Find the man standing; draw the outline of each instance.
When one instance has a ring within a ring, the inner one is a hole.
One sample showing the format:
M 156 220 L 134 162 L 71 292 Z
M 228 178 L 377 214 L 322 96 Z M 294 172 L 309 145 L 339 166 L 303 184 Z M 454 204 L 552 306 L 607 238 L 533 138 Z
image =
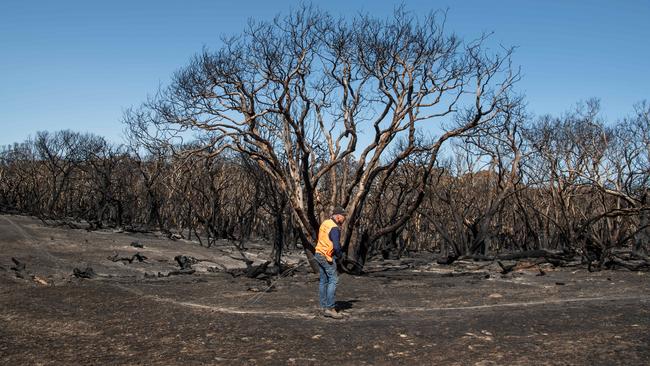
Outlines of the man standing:
M 315 258 L 318 263 L 320 270 L 319 297 L 320 306 L 323 311 L 324 316 L 337 319 L 341 319 L 342 315 L 335 310 L 335 294 L 338 281 L 336 258 L 342 258 L 342 252 L 340 242 L 341 232 L 339 227 L 345 220 L 345 210 L 341 207 L 336 207 L 333 211 L 330 219 L 326 220 L 321 224 L 318 235 L 318 242 L 315 249 Z

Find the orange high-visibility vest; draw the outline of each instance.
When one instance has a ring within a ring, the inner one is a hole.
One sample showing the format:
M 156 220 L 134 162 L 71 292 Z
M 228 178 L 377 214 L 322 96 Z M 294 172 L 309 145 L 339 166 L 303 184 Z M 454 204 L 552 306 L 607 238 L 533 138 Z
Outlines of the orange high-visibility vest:
M 322 254 L 329 261 L 327 262 L 332 262 L 332 256 L 334 251 L 334 247 L 333 242 L 329 239 L 329 234 L 332 229 L 339 226 L 332 219 L 324 220 L 319 229 L 318 238 L 318 242 L 315 251 Z

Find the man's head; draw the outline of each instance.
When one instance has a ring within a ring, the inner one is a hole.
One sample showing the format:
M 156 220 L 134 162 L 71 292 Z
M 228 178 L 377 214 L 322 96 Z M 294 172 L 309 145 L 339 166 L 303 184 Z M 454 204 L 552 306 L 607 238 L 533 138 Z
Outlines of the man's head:
M 332 217 L 336 223 L 340 225 L 341 224 L 345 221 L 346 215 L 346 211 L 340 206 L 336 206 L 338 207 L 335 207 L 332 213 Z

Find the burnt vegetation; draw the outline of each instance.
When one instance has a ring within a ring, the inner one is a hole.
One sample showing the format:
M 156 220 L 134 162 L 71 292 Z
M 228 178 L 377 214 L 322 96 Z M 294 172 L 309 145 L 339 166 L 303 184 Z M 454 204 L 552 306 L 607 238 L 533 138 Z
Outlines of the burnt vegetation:
M 226 40 L 219 51 L 204 50 L 174 75 L 172 83 L 138 107 L 130 109 L 123 115 L 129 142 L 117 146 L 98 136 L 70 131 L 40 132 L 25 142 L 3 147 L 0 153 L 0 209 L 4 212 L 34 215 L 49 223 L 73 226 L 82 221 L 89 230 L 111 228 L 129 231 L 159 230 L 171 238 L 195 240 L 207 247 L 224 238 L 243 251 L 249 239 L 263 239 L 273 247 L 273 261 L 278 265 L 284 248 L 302 247 L 310 260 L 318 226 L 334 206 L 342 205 L 347 211 L 343 242 L 347 255 L 341 266 L 348 271 L 360 272 L 368 259 L 407 256 L 412 252 L 432 251 L 442 264 L 464 257 L 505 260 L 530 257 L 561 265 L 577 258 L 591 269 L 618 268 L 649 270 L 647 253 L 650 239 L 650 104 L 637 102 L 628 117 L 616 122 L 603 120 L 598 100 L 585 101 L 561 116 L 530 116 L 514 89 L 520 73 L 511 64 L 512 49 L 491 50 L 486 36 L 465 42 L 446 30 L 444 12 L 418 18 L 400 8 L 387 21 L 362 15 L 346 21 L 307 6 L 269 22 L 252 22 L 240 36 Z

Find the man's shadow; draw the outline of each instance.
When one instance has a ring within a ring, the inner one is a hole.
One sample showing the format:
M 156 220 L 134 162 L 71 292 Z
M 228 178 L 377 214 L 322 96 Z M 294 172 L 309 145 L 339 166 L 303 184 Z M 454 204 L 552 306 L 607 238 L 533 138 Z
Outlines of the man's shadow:
M 359 302 L 359 300 L 354 299 L 352 300 L 348 300 L 336 301 L 335 307 L 339 310 L 346 310 L 350 309 L 355 305 L 353 304 Z

